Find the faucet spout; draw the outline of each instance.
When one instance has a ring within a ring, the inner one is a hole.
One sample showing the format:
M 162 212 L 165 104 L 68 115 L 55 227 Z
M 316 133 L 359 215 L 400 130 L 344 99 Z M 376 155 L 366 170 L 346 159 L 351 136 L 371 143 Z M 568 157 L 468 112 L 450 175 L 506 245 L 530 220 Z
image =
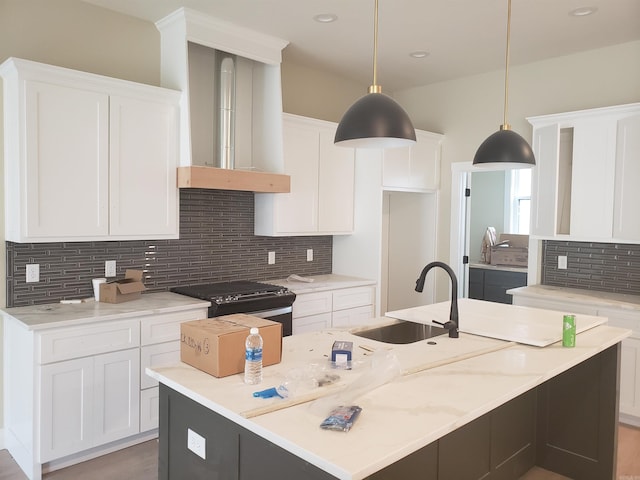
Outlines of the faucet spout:
M 445 270 L 449 276 L 451 281 L 451 290 L 452 294 L 450 311 L 449 322 L 446 322 L 443 326 L 448 329 L 449 337 L 454 338 L 459 338 L 459 320 L 458 315 L 457 292 L 458 283 L 455 273 L 450 266 L 442 262 L 436 261 L 430 263 L 424 267 L 416 283 L 415 291 L 422 292 L 423 290 L 427 273 L 434 267 L 439 267 Z

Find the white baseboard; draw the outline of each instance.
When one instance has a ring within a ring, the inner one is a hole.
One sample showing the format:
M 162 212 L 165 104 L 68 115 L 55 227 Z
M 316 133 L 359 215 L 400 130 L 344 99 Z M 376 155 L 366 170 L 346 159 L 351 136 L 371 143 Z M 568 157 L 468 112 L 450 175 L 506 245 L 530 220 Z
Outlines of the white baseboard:
M 4 429 L 2 428 L 0 428 L 0 450 L 2 450 L 6 448 L 5 445 L 5 438 Z

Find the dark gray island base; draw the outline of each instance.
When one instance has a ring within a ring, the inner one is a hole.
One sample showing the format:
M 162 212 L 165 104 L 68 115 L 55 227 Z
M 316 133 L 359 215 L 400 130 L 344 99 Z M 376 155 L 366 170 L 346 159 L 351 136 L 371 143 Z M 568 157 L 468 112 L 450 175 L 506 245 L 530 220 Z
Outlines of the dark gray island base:
M 620 343 L 590 358 L 368 477 L 372 480 L 420 479 L 425 480 L 466 480 L 487 479 L 516 480 L 535 465 L 574 479 L 587 480 L 615 479 L 617 439 Z M 203 479 L 240 480 L 303 479 L 320 480 L 337 478 L 319 468 L 164 385 L 160 383 L 159 480 Z M 206 461 L 187 449 L 187 432 L 190 427 L 206 437 Z

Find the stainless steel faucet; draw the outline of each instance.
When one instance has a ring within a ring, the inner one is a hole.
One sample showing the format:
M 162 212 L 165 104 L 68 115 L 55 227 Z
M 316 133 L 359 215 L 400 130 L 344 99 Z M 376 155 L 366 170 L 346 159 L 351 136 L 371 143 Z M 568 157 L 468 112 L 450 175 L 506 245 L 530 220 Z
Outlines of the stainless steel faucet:
M 439 324 L 448 330 L 449 336 L 451 338 L 459 338 L 459 332 L 458 306 L 457 301 L 457 288 L 458 284 L 456 275 L 450 266 L 442 262 L 436 261 L 430 263 L 424 267 L 416 283 L 415 291 L 419 292 L 423 291 L 426 275 L 432 268 L 439 267 L 445 270 L 448 274 L 451 280 L 452 288 L 451 287 L 452 294 L 450 312 L 449 321 L 444 323 L 433 320 L 434 322 Z

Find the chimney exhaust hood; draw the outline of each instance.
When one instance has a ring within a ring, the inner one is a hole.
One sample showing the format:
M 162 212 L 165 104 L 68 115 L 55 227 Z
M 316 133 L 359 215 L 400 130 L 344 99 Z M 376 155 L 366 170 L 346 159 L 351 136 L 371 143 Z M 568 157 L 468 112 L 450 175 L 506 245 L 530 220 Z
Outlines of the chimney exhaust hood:
M 207 188 L 275 193 L 290 191 L 290 179 L 283 171 L 281 70 L 281 52 L 288 42 L 245 29 L 186 8 L 181 8 L 155 24 L 161 34 L 161 85 L 182 91 L 180 114 L 181 118 L 180 165 L 178 169 L 178 188 Z

